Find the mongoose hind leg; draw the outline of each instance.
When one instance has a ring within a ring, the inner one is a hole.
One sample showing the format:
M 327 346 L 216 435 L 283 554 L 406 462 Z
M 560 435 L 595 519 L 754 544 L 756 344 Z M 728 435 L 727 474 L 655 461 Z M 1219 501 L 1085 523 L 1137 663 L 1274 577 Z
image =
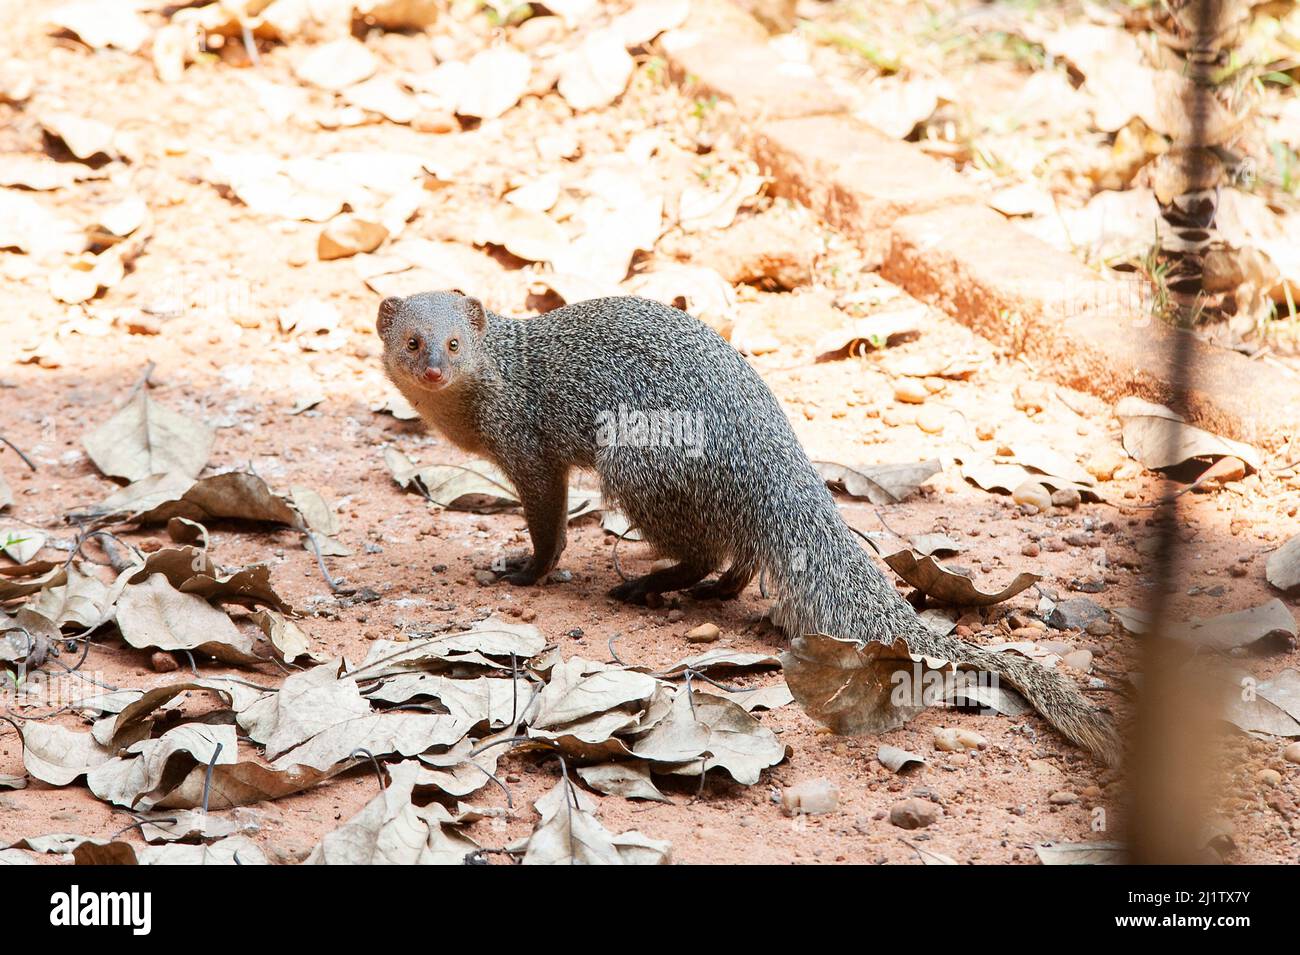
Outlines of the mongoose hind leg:
M 744 561 L 734 561 L 718 579 L 700 583 L 690 589 L 690 595 L 699 600 L 729 600 L 736 599 L 752 579 L 756 571 L 756 566 L 752 563 Z
M 629 580 L 610 590 L 608 596 L 632 604 L 645 604 L 650 593 L 656 594 L 685 589 L 698 582 L 710 573 L 712 568 L 706 564 L 694 563 L 684 561 L 667 568 Z

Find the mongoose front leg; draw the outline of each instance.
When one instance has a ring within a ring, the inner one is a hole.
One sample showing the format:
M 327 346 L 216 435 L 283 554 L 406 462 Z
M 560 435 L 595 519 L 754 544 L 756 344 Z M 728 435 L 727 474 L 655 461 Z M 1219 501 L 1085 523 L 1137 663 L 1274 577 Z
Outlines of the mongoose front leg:
M 503 579 L 515 585 L 532 585 L 551 571 L 557 563 L 566 543 L 567 509 L 567 471 L 558 470 L 552 474 L 538 478 L 530 475 L 531 480 L 516 480 L 520 492 L 533 548 L 533 555 L 520 569 L 504 574 Z

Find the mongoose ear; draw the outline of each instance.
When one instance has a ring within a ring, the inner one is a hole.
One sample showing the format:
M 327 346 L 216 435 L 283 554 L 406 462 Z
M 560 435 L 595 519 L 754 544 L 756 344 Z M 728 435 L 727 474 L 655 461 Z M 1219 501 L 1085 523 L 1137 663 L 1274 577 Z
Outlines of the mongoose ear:
M 476 298 L 466 296 L 465 301 L 466 314 L 472 327 L 479 335 L 485 330 L 487 322 L 485 309 L 480 300 Z
M 378 312 L 377 329 L 381 338 L 385 336 L 403 301 L 400 297 L 387 297 L 380 304 Z

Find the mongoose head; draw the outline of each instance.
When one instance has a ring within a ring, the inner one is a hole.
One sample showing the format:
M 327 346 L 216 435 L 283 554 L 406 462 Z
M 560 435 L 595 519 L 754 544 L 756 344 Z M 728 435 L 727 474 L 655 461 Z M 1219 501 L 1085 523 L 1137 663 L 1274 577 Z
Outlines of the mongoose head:
M 437 392 L 450 387 L 460 375 L 474 368 L 482 345 L 481 339 L 487 324 L 486 312 L 480 300 L 455 292 L 428 292 L 404 298 L 386 297 L 379 306 L 377 329 L 384 346 L 384 362 L 387 373 L 399 387 L 408 386 L 422 391 Z

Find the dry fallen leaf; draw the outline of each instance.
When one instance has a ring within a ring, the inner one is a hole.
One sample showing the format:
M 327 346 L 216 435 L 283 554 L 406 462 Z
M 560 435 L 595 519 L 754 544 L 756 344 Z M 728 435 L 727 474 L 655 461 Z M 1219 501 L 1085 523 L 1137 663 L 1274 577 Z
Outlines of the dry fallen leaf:
M 175 842 L 209 842 L 229 837 L 240 832 L 255 831 L 261 828 L 258 815 L 252 811 L 241 808 L 226 816 L 185 809 L 145 813 L 141 814 L 141 834 L 145 841 L 152 844 Z
M 273 759 L 330 727 L 353 718 L 367 716 L 372 713 L 370 705 L 361 695 L 355 680 L 339 680 L 340 661 L 336 659 L 304 671 L 294 673 L 285 679 L 276 693 L 269 693 L 240 711 L 237 718 L 238 723 L 251 739 L 263 745 L 268 759 Z
M 625 50 L 623 38 L 616 29 L 600 29 L 587 34 L 578 48 L 562 57 L 558 85 L 560 93 L 573 109 L 581 111 L 606 106 L 622 95 L 634 68 L 634 62 Z
M 612 30 L 618 34 L 627 48 L 644 45 L 662 33 L 680 26 L 690 13 L 690 0 L 638 0 L 628 11 L 615 18 L 611 24 Z
M 40 118 L 41 124 L 49 135 L 65 144 L 71 153 L 79 159 L 85 160 L 100 155 L 110 155 L 114 154 L 115 129 L 107 123 L 66 112 L 55 111 L 44 113 Z
M 613 669 L 589 672 L 589 662 L 580 657 L 572 657 L 552 668 L 547 684 L 536 697 L 528 712 L 527 719 L 531 728 L 557 730 L 567 724 L 629 704 L 647 700 L 655 693 L 656 682 L 651 676 L 629 670 Z
M 152 574 L 143 583 L 127 585 L 118 599 L 116 609 L 117 623 L 127 644 L 137 648 L 192 652 L 209 655 L 228 663 L 258 663 L 262 659 L 254 654 L 251 640 L 239 631 L 227 615 L 197 595 L 176 591 L 163 574 Z
M 354 765 L 351 761 L 340 763 L 323 771 L 302 767 L 276 769 L 251 759 L 241 759 L 236 762 L 214 766 L 209 786 L 206 765 L 195 765 L 175 788 L 153 801 L 154 807 L 159 810 L 190 809 L 203 806 L 206 792 L 209 808 L 216 810 L 246 806 L 281 798 L 307 790 L 349 769 Z
M 84 573 L 82 562 L 74 562 L 66 568 L 62 584 L 51 582 L 42 589 L 38 596 L 27 604 L 27 608 L 41 615 L 59 627 L 74 626 L 84 629 L 92 628 L 105 620 L 120 591 L 120 583 L 110 587 L 91 574 Z
M 133 481 L 164 472 L 175 472 L 194 478 L 206 466 L 215 438 L 215 432 L 205 425 L 152 400 L 143 386 L 106 422 L 82 439 L 88 455 L 104 474 Z
M 1001 463 L 987 459 L 968 458 L 961 460 L 960 472 L 963 478 L 990 492 L 997 491 L 1010 494 L 1023 484 L 1030 481 L 1041 484 L 1050 490 L 1072 489 L 1078 492 L 1082 498 L 1090 500 L 1101 500 L 1100 494 L 1092 484 L 1080 484 L 1061 476 L 1033 471 L 1019 464 Z
M 1075 844 L 1046 843 L 1035 846 L 1035 851 L 1043 865 L 1119 865 L 1124 864 L 1127 849 L 1122 842 L 1095 842 Z
M 115 756 L 92 769 L 87 778 L 89 789 L 100 799 L 130 808 L 152 808 L 156 799 L 166 794 L 174 786 L 176 769 L 184 763 L 191 765 L 226 764 L 235 762 L 237 758 L 235 727 L 229 724 L 219 725 L 185 723 L 168 731 L 158 738 L 140 740 L 127 747 L 122 756 Z
M 490 783 L 489 774 L 495 773 L 497 760 L 500 749 L 490 749 L 471 758 L 469 754 L 475 747 L 475 742 L 467 738 L 441 752 L 422 753 L 418 758 L 422 769 L 415 782 L 416 789 L 435 789 L 449 796 L 462 797 L 478 791 Z
M 819 474 L 829 484 L 842 486 L 849 495 L 856 497 L 865 497 L 873 504 L 882 505 L 899 503 L 909 497 L 929 478 L 943 470 L 937 458 L 923 462 L 868 466 L 854 469 L 846 465 L 820 461 L 814 462 Z
M 752 785 L 758 782 L 762 770 L 778 764 L 786 758 L 786 748 L 771 730 L 763 726 L 740 706 L 722 697 L 681 687 L 676 691 L 668 715 L 637 741 L 632 749 L 635 756 L 657 763 L 681 764 L 667 771 L 677 775 L 696 776 L 715 767 L 722 767 L 739 783 Z
M 0 550 L 17 564 L 26 564 L 32 560 L 45 544 L 47 536 L 44 532 L 21 525 L 0 523 Z
M 1259 681 L 1253 675 L 1243 672 L 1225 675 L 1223 719 L 1252 736 L 1269 736 L 1289 738 L 1300 737 L 1300 671 L 1285 669 L 1268 681 Z
M 634 830 L 617 835 L 610 834 L 596 819 L 589 798 L 566 780 L 562 781 L 534 805 L 542 818 L 526 844 L 523 861 L 524 865 L 645 865 L 669 864 L 671 843 L 651 839 Z
M 100 745 L 89 732 L 75 731 L 56 724 L 45 724 L 32 721 L 25 725 L 22 733 L 23 743 L 23 762 L 26 772 L 34 778 L 53 786 L 65 786 L 114 757 L 114 749 Z
M 503 504 L 519 504 L 519 497 L 506 477 L 493 465 L 486 461 L 474 461 L 467 465 L 415 465 L 405 455 L 393 448 L 385 448 L 384 459 L 398 485 L 403 488 L 414 487 L 429 500 L 443 507 L 471 504 L 499 507 Z
M 84 231 L 75 224 L 47 208 L 34 196 L 12 190 L 0 190 L 0 249 L 15 249 L 29 254 L 39 260 L 70 253 L 79 253 L 86 248 L 87 240 Z
M 322 89 L 338 91 L 359 83 L 373 75 L 378 67 L 378 60 L 363 43 L 350 37 L 322 44 L 312 48 L 293 65 L 293 72 L 303 82 Z
M 71 32 L 93 49 L 112 47 L 128 53 L 136 53 L 151 36 L 150 26 L 138 15 L 139 5 L 131 0 L 77 0 L 57 7 L 46 15 L 48 22 Z
M 177 473 L 152 475 L 128 485 L 93 509 L 89 516 L 105 519 L 118 518 L 142 524 L 165 523 L 177 517 L 200 522 L 223 518 L 266 522 L 296 527 L 300 521 L 298 513 L 281 497 L 272 493 L 261 478 L 248 472 L 230 471 L 196 480 Z
M 1042 579 L 1041 575 L 1023 572 L 999 592 L 987 593 L 977 590 L 969 577 L 945 569 L 930 556 L 918 559 L 912 551 L 905 550 L 885 557 L 885 562 L 908 583 L 933 599 L 955 606 L 989 606 L 1009 599 Z
M 1281 600 L 1274 598 L 1261 605 L 1237 612 L 1201 619 L 1194 619 L 1184 626 L 1174 628 L 1175 635 L 1197 645 L 1221 651 L 1253 645 L 1267 639 L 1282 641 L 1284 647 L 1289 648 L 1297 637 L 1297 625 L 1291 611 Z
M 414 756 L 437 746 L 451 746 L 465 736 L 473 724 L 449 715 L 434 715 L 422 713 L 389 712 L 360 715 L 333 724 L 272 762 L 273 769 L 284 770 L 300 767 L 325 771 L 346 760 L 360 748 L 378 757 L 391 755 Z
M 669 803 L 673 802 L 654 785 L 646 762 L 626 761 L 577 768 L 577 773 L 584 783 L 602 794 L 619 796 L 629 799 L 641 799 Z
M 877 753 L 877 759 L 881 764 L 894 773 L 900 773 L 910 768 L 925 765 L 926 760 L 921 756 L 894 746 L 881 746 Z
M 1271 585 L 1283 591 L 1291 591 L 1300 586 L 1300 535 L 1291 538 L 1269 556 L 1266 566 L 1266 578 Z
M 459 114 L 486 119 L 499 117 L 516 104 L 527 89 L 532 69 L 532 58 L 507 45 L 502 45 L 477 52 L 466 65 L 454 109 Z
M 1213 458 L 1232 456 L 1242 460 L 1254 471 L 1261 467 L 1260 455 L 1254 447 L 1216 435 L 1186 423 L 1184 418 L 1166 407 L 1131 396 L 1121 399 L 1114 411 L 1121 424 L 1124 449 L 1145 467 L 1155 470 L 1178 466 L 1194 458 Z
M 0 157 L 0 186 L 17 187 L 39 191 L 49 191 L 68 187 L 77 182 L 94 177 L 96 173 L 90 167 L 80 163 L 55 161 L 43 154 L 35 155 L 9 154 Z
M 422 640 L 412 640 L 401 643 L 384 640 L 374 641 L 365 661 L 348 675 L 355 680 L 370 680 L 414 670 L 439 670 L 453 664 L 510 669 L 512 655 L 521 666 L 544 649 L 548 644 L 536 627 L 529 624 L 515 623 L 496 616 L 475 623 L 467 630 Z
M 741 206 L 756 196 L 765 182 L 764 178 L 756 174 L 747 173 L 725 175 L 711 179 L 705 184 L 691 184 L 682 191 L 678 206 L 679 225 L 687 232 L 715 229 L 726 229 L 733 223 Z
M 687 670 L 702 672 L 715 668 L 746 669 L 760 667 L 773 667 L 781 665 L 779 658 L 771 654 L 738 651 L 728 648 L 716 648 L 678 661 L 664 670 L 653 674 L 658 677 L 667 678 L 683 675 Z
M 873 641 L 866 643 L 818 634 L 794 637 L 788 650 L 780 655 L 787 682 L 796 700 L 810 716 L 842 735 L 863 735 L 883 732 L 901 725 L 925 708 L 927 701 L 922 682 L 931 671 L 949 672 L 953 667 L 948 662 L 909 654 L 905 641 L 898 639 L 888 645 Z M 900 677 L 912 677 L 917 685 L 909 686 Z
M 253 210 L 270 216 L 319 222 L 327 220 L 341 211 L 348 196 L 333 187 L 333 183 L 295 178 L 286 164 L 269 155 L 249 154 L 218 154 L 211 155 L 208 178 L 216 184 L 228 187 L 240 201 Z
M 325 835 L 306 860 L 304 864 L 327 865 L 417 864 L 464 864 L 465 858 L 479 847 L 446 823 L 451 818 L 437 802 L 418 809 L 410 800 L 420 771 L 418 762 L 406 761 L 391 768 L 389 785 L 357 814 Z
M 400 124 L 409 124 L 421 110 L 418 100 L 400 86 L 396 80 L 388 76 L 377 76 L 342 90 L 340 95 L 349 104 L 382 116 L 392 122 Z
M 474 241 L 478 245 L 489 244 L 502 246 L 514 255 L 530 261 L 549 262 L 561 257 L 568 248 L 569 240 L 563 229 L 544 213 L 536 212 L 505 203 L 484 210 L 475 228 Z
M 846 355 L 860 355 L 872 350 L 891 347 L 917 339 L 920 333 L 917 318 L 925 316 L 927 306 L 918 306 L 912 309 L 888 311 L 853 320 L 818 338 L 813 345 L 814 353 L 822 357 L 834 357 Z
M 628 293 L 653 300 L 686 311 L 716 328 L 732 320 L 735 307 L 735 297 L 732 287 L 716 270 L 701 266 L 666 265 L 640 273 L 627 282 Z
M 955 96 L 945 81 L 923 76 L 902 76 L 897 74 L 878 77 L 866 85 L 861 109 L 855 114 L 887 135 L 901 140 L 910 135 L 917 125 L 930 118 L 941 100 L 952 100 Z

